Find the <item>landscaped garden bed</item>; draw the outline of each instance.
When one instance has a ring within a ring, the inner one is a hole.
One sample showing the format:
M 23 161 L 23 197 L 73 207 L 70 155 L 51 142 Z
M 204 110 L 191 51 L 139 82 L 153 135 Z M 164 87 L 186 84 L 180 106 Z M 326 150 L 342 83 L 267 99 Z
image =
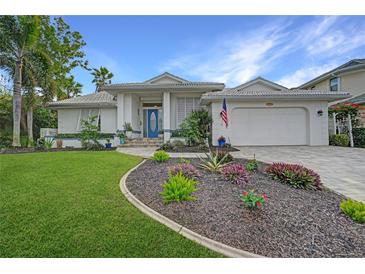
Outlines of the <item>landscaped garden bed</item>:
M 32 147 L 26 148 L 27 147 L 22 147 L 16 148 L 18 147 L 13 147 L 11 148 L 4 148 L 0 149 L 0 154 L 10 154 L 25 153 L 44 152 L 51 152 L 70 151 L 85 151 L 88 149 L 82 148 L 69 147 L 61 148 L 41 149 L 40 149 Z M 111 151 L 116 150 L 116 147 L 111 147 L 113 148 L 104 148 L 101 150 L 107 151 Z
M 129 175 L 126 184 L 129 190 L 141 201 L 156 211 L 182 225 L 202 235 L 231 246 L 267 257 L 365 257 L 365 226 L 355 222 L 341 212 L 340 203 L 345 197 L 322 187 L 321 190 L 295 188 L 272 179 L 263 171 L 267 165 L 259 163 L 259 171 L 249 173 L 248 183 L 235 184 L 228 181 L 222 173 L 208 171 L 200 167 L 200 159 L 188 159 L 198 170 L 199 175 L 196 179 L 195 191 L 188 197 L 188 201 L 176 202 L 167 202 L 162 198 L 161 193 L 166 187 L 164 183 L 168 178 L 168 172 L 175 164 L 181 163 L 181 159 L 170 159 L 161 163 L 152 160 L 148 160 Z M 243 192 L 247 195 L 253 188 L 262 203 L 257 209 L 251 209 L 246 206 L 241 198 Z M 235 163 L 245 165 L 248 160 L 234 159 Z M 299 168 L 293 165 L 293 169 Z

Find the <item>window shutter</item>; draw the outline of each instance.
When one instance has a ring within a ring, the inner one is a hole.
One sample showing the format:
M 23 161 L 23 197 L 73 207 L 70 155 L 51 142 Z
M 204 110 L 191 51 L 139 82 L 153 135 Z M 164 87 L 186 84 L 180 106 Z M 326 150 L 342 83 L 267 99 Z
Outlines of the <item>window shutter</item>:
M 185 98 L 177 98 L 177 125 L 179 128 L 182 122 L 185 118 L 186 109 Z

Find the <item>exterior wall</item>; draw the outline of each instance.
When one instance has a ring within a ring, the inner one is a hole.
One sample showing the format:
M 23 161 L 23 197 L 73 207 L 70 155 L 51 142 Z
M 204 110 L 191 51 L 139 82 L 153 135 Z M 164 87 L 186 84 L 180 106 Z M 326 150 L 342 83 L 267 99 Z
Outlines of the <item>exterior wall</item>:
M 357 72 L 345 74 L 339 76 L 340 80 L 340 90 L 342 90 L 350 92 L 352 96 L 356 96 L 365 93 L 365 71 L 359 71 Z M 329 90 L 329 83 L 330 79 L 326 79 L 318 83 L 314 86 L 314 89 L 323 90 Z M 310 86 L 309 89 L 311 88 Z
M 58 112 L 58 133 L 77 133 L 78 120 L 79 118 L 80 109 L 59 109 Z
M 248 108 L 246 107 L 255 108 L 255 107 L 262 108 L 305 108 L 307 111 L 307 144 L 311 146 L 322 145 L 328 145 L 328 106 L 327 102 L 323 101 L 272 101 L 269 103 L 273 103 L 273 106 L 266 106 L 266 102 L 243 102 L 231 100 L 227 100 L 227 104 L 228 120 L 232 115 L 232 110 L 236 108 Z M 220 117 L 221 106 L 222 102 L 220 101 L 216 101 L 211 104 L 213 122 L 212 131 L 212 141 L 214 145 L 217 145 L 217 139 L 222 135 L 227 138 L 230 136 L 235 129 L 229 126 L 225 129 Z M 319 116 L 317 112 L 323 110 L 323 115 Z M 290 135 L 290 132 L 286 133 Z
M 117 109 L 115 108 L 103 108 L 100 113 L 101 117 L 101 132 L 106 133 L 115 133 L 117 129 L 117 120 L 116 122 L 117 114 Z

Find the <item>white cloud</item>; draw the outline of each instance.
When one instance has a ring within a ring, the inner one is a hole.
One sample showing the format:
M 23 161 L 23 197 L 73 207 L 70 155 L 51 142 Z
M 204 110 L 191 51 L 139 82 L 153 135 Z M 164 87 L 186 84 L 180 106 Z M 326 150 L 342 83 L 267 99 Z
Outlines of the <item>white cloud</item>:
M 338 64 L 332 63 L 331 64 L 327 64 L 319 66 L 305 67 L 302 68 L 296 71 L 295 72 L 285 76 L 277 81 L 279 84 L 290 88 L 295 87 L 297 87 L 314 78 L 338 66 Z

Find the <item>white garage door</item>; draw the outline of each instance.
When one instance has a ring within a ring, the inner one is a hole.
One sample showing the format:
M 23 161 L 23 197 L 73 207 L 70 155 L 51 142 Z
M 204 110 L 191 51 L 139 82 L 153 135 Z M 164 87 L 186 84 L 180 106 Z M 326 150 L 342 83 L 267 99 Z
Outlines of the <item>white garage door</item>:
M 307 145 L 307 121 L 305 109 L 301 108 L 237 108 L 232 110 L 230 130 L 231 135 L 230 138 L 231 144 L 237 146 L 242 145 Z

